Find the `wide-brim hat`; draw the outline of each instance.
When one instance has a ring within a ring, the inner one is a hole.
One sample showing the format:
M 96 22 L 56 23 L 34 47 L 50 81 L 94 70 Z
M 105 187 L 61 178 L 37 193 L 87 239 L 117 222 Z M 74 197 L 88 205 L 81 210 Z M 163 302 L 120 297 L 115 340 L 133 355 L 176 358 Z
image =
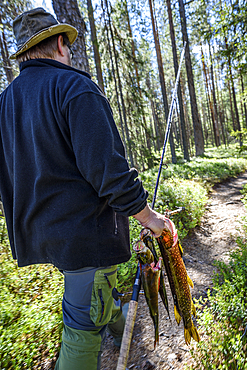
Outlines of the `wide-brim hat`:
M 39 7 L 28 11 L 23 13 L 15 18 L 13 22 L 13 29 L 17 44 L 18 49 L 15 53 L 10 56 L 10 59 L 15 59 L 19 55 L 37 44 L 43 40 L 49 37 L 57 34 L 66 33 L 70 43 L 72 45 L 77 38 L 78 32 L 74 27 L 68 24 L 64 23 L 59 23 L 50 13 L 46 12 L 43 8 Z

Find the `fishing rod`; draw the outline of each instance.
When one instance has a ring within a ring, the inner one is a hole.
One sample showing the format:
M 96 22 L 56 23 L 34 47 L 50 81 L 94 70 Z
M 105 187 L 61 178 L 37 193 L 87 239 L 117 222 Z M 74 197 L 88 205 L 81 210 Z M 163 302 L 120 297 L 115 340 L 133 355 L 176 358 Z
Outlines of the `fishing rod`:
M 122 340 L 118 362 L 116 370 L 125 370 L 126 368 L 128 357 L 131 340 L 137 311 L 138 301 L 139 294 L 141 286 L 141 276 L 140 263 L 138 262 L 136 275 L 131 299 L 129 303 L 128 311 L 123 335 Z M 167 121 L 167 124 L 164 142 L 162 154 L 160 162 L 158 174 L 154 193 L 151 208 L 154 209 L 155 202 L 163 163 L 167 143 L 169 136 L 172 120 L 174 106 L 180 75 L 181 67 L 185 52 L 186 42 L 185 43 L 181 55 L 179 67 L 173 92 L 171 104 Z M 168 217 L 172 214 L 182 211 L 185 207 L 182 207 L 174 211 L 168 211 L 164 214 Z
M 166 151 L 166 146 L 169 136 L 171 126 L 174 107 L 178 84 L 179 82 L 181 67 L 185 52 L 186 43 L 185 41 L 184 46 L 181 55 L 179 67 L 175 84 L 172 97 L 172 101 L 170 107 L 167 123 L 166 131 L 164 141 L 163 149 L 159 167 L 159 169 L 156 184 L 151 208 L 154 209 L 155 202 L 157 194 L 158 187 L 163 163 L 164 156 Z

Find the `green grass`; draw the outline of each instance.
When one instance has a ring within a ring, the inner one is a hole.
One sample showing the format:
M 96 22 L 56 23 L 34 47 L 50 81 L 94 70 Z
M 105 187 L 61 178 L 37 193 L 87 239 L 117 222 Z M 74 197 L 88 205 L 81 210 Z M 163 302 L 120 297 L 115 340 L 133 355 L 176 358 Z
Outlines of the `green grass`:
M 220 272 L 214 277 L 214 287 L 212 292 L 208 292 L 208 299 L 199 299 L 196 304 L 199 318 L 198 317 L 199 330 L 203 335 L 203 340 L 192 347 L 191 352 L 195 362 L 193 369 L 218 370 L 222 369 L 237 370 L 247 370 L 247 337 L 244 333 L 247 323 L 247 240 L 244 238 L 238 238 L 238 248 L 231 253 L 229 266 L 221 262 L 215 263 Z
M 196 302 L 198 317 L 199 330 L 203 335 L 203 341 L 191 347 L 191 353 L 195 362 L 193 369 L 203 370 L 221 370 L 225 369 L 234 370 L 247 370 L 247 265 L 247 217 L 243 217 L 242 224 L 244 231 L 243 237 L 237 237 L 238 248 L 231 252 L 230 256 L 230 260 L 228 264 L 219 261 L 214 264 L 219 269 L 213 278 L 214 284 L 213 291 L 208 291 L 208 295 L 206 299 L 200 299 Z M 244 196 L 242 200 L 247 209 L 247 185 L 244 185 L 242 192 Z
M 60 272 L 52 266 L 31 266 L 23 268 L 18 268 L 16 262 L 12 259 L 9 248 L 4 220 L 0 217 L 0 264 L 1 268 L 0 285 L 0 369 L 31 369 L 45 351 L 47 357 L 53 357 L 59 343 L 62 327 L 62 319 L 61 302 L 63 291 L 63 280 Z

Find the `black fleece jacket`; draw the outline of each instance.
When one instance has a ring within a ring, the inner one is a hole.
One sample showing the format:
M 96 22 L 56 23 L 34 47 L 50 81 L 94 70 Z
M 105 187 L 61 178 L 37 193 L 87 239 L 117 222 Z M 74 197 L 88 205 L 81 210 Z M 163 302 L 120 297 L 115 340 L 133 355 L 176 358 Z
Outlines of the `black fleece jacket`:
M 130 259 L 128 216 L 138 213 L 146 206 L 147 194 L 143 188 L 135 169 L 129 169 L 121 139 L 113 119 L 112 112 L 108 102 L 97 85 L 93 82 L 88 74 L 53 60 L 45 59 L 39 59 L 21 63 L 20 74 L 0 96 L 0 192 L 3 201 L 12 253 L 19 266 L 41 263 L 51 263 L 60 269 L 72 270 L 88 266 L 105 266 L 124 262 Z

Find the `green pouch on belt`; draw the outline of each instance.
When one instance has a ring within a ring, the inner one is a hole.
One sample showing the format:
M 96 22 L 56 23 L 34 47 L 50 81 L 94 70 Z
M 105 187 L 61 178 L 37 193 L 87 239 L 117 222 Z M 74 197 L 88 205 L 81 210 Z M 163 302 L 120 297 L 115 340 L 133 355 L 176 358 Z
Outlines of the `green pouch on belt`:
M 107 324 L 111 318 L 112 314 L 113 303 L 112 290 L 116 286 L 117 268 L 117 264 L 108 268 L 97 270 L 95 274 L 93 287 L 92 292 L 91 300 L 90 317 L 93 322 L 94 322 L 95 326 L 102 326 Z

